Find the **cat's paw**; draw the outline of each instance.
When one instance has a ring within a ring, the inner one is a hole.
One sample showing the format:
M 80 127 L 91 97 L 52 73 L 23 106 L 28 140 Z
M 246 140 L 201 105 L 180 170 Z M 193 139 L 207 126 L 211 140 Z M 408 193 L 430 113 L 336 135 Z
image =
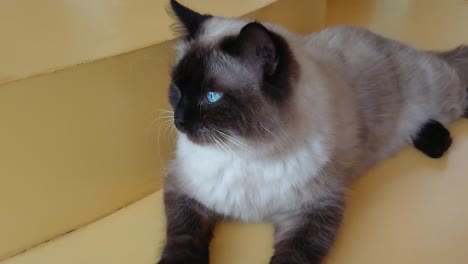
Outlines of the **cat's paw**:
M 179 262 L 168 260 L 170 259 L 162 259 L 158 261 L 157 264 L 176 264 Z
M 294 255 L 289 255 L 284 254 L 280 255 L 275 255 L 271 258 L 270 263 L 271 264 L 321 264 L 322 262 L 318 260 L 308 259 L 302 256 Z
M 289 264 L 290 262 L 290 260 L 283 256 L 276 256 L 276 255 L 272 257 L 270 261 L 270 264 Z
M 169 253 L 165 253 L 157 263 L 158 264 L 209 264 L 209 260 L 207 256 L 199 255 L 200 254 L 193 255 L 195 254 L 184 254 L 183 250 L 179 252 Z
M 199 259 L 189 259 L 175 258 L 173 259 L 165 258 L 158 261 L 157 264 L 209 264 L 208 260 L 204 261 Z
M 416 137 L 413 138 L 413 143 L 416 148 L 424 153 L 428 156 L 432 158 L 438 158 L 442 157 L 444 153 L 448 150 L 452 143 L 452 139 L 449 131 L 439 122 L 434 120 L 430 120 L 421 128 Z

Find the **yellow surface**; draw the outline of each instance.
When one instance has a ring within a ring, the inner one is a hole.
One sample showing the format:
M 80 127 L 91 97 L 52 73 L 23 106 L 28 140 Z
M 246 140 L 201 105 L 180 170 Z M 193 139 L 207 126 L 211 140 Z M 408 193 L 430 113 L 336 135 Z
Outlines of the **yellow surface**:
M 157 109 L 168 108 L 167 103 L 168 74 L 173 55 L 170 42 L 164 42 L 147 48 L 51 73 L 4 83 L 0 87 L 0 260 L 21 252 L 45 241 L 94 221 L 159 189 L 171 151 L 170 136 L 164 122 L 164 113 Z M 44 35 L 36 41 L 28 40 L 27 46 L 31 49 L 26 50 L 22 38 L 15 39 L 16 48 L 9 38 L 0 45 L 0 76 L 4 69 L 15 71 L 16 59 L 2 54 L 19 54 L 24 51 L 21 64 L 25 69 L 35 63 L 41 67 L 57 59 L 72 63 L 70 55 L 85 60 L 90 53 L 81 53 L 81 48 L 95 52 L 102 48 L 108 51 L 117 52 L 114 46 L 105 46 L 109 43 L 99 38 L 94 40 L 95 50 L 86 46 L 92 35 L 98 35 L 109 27 L 119 27 L 125 20 L 129 29 L 139 29 L 141 23 L 157 23 L 159 18 L 165 30 L 149 27 L 160 35 L 159 41 L 169 37 L 168 28 L 170 19 L 164 12 L 167 1 L 148 2 L 146 6 L 144 1 L 102 1 L 98 3 L 86 1 L 47 1 L 47 5 L 29 1 L 0 1 L 0 19 L 20 19 L 10 13 L 20 10 L 37 17 L 39 24 L 51 22 Z M 276 22 L 281 22 L 298 32 L 312 31 L 324 24 L 325 0 L 286 0 L 277 2 L 246 16 Z M 233 2 L 226 0 L 227 5 L 217 6 L 217 14 L 232 15 L 240 14 L 271 1 L 267 0 L 249 2 L 245 0 Z M 18 22 L 16 28 L 0 23 L 0 32 L 17 30 L 16 34 L 39 34 L 31 16 L 26 18 L 31 27 Z M 68 27 L 67 22 L 96 28 L 71 48 L 65 42 L 71 34 L 77 42 L 80 34 Z M 136 48 L 138 43 L 144 43 L 143 38 L 148 28 L 141 28 L 138 37 L 124 30 L 116 33 L 119 39 L 128 39 L 125 48 Z M 213 1 L 196 2 L 200 10 L 207 13 L 214 8 Z M 154 9 L 156 4 L 158 9 L 151 21 L 145 20 L 146 12 Z M 88 16 L 92 10 L 101 21 L 91 25 Z M 31 43 L 44 46 L 47 42 L 51 51 L 36 50 Z M 69 19 L 61 23 L 52 23 L 51 18 Z M 40 20 L 37 16 L 43 17 L 50 14 L 50 20 Z M 59 13 L 63 8 L 69 11 L 64 14 Z M 307 25 L 301 22 L 309 19 Z M 34 56 L 27 55 L 34 51 Z
M 174 38 L 169 26 L 173 23 L 173 19 L 167 15 L 168 0 L 76 0 L 72 1 L 54 0 L 1 0 L 0 5 L 0 30 L 1 34 L 0 51 L 0 84 L 18 79 L 75 65 L 153 45 Z M 275 1 L 276 0 L 247 0 L 225 1 L 211 0 L 196 1 L 182 0 L 181 3 L 189 3 L 205 13 L 215 11 L 221 15 L 232 16 L 239 16 L 257 9 Z
M 447 156 L 440 160 L 429 159 L 412 148 L 407 148 L 396 157 L 382 163 L 359 180 L 350 191 L 345 221 L 337 242 L 326 264 L 395 264 L 435 264 L 446 263 L 463 264 L 468 263 L 468 203 L 468 161 L 468 120 L 462 120 L 450 127 L 455 141 Z M 73 263 L 154 264 L 164 237 L 164 220 L 162 209 L 161 193 L 158 192 L 112 215 L 83 228 L 0 263 L 5 264 L 52 264 Z M 409 0 L 405 1 L 387 0 L 328 0 L 327 24 L 351 23 L 366 26 L 390 36 L 397 37 L 424 48 L 446 48 L 468 41 L 468 4 L 460 0 Z M 213 264 L 266 264 L 271 252 L 271 227 L 267 225 L 253 225 L 225 224 L 218 229 L 212 249 Z M 27 192 L 39 183 L 22 183 L 23 188 L 31 188 L 21 194 L 28 196 Z M 99 198 L 109 195 L 109 188 L 102 188 L 98 191 L 108 191 Z M 287 16 L 292 16 L 286 7 L 280 7 Z M 0 208 L 12 208 L 6 201 Z M 28 197 L 24 201 L 33 202 L 34 196 Z M 154 57 L 142 56 L 151 61 Z M 87 213 L 86 209 L 78 213 Z M 31 214 L 24 213 L 26 218 Z
M 0 118 L 2 125 L 0 132 L 0 259 L 10 256 L 32 246 L 95 220 L 154 191 L 159 187 L 170 150 L 167 144 L 157 145 L 157 139 L 159 122 L 154 122 L 161 113 L 156 109 L 166 107 L 167 66 L 170 62 L 169 45 L 165 44 L 52 74 L 29 78 L 0 86 Z M 158 157 L 159 150 L 166 155 Z M 168 138 L 161 136 L 161 142 Z

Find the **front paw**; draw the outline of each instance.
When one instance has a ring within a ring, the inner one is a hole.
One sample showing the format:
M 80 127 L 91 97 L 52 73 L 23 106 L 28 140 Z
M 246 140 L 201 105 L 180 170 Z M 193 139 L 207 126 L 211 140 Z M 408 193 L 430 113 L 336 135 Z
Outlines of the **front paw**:
M 270 263 L 271 264 L 307 264 L 305 263 L 310 264 L 307 262 L 298 262 L 297 259 L 292 259 L 294 258 L 293 256 L 281 255 L 275 255 L 271 258 Z
M 276 254 L 271 258 L 270 263 L 271 264 L 321 264 L 322 262 L 323 257 L 321 256 L 315 255 L 309 256 L 306 254 L 301 254 L 301 252 L 289 252 L 291 253 Z
M 207 260 L 195 259 L 185 259 L 178 257 L 176 258 L 163 258 L 160 260 L 159 260 L 158 264 L 209 264 L 209 261 Z
M 270 261 L 270 264 L 288 264 L 290 263 L 290 259 L 289 261 L 286 257 L 276 256 L 276 255 L 272 257 Z
M 158 264 L 209 264 L 209 255 L 205 252 L 198 252 L 191 250 L 180 248 L 179 250 L 168 252 L 164 252 L 159 261 Z

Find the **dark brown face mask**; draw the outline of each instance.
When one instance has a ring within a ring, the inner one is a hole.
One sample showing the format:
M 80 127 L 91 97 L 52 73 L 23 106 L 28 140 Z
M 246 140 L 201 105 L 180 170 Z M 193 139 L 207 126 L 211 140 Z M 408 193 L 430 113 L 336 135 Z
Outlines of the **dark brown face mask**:
M 280 118 L 282 107 L 290 96 L 296 64 L 285 41 L 280 37 L 266 29 L 262 24 L 254 22 L 243 26 L 237 35 L 230 36 L 208 47 L 201 45 L 197 38 L 203 36 L 196 36 L 203 24 L 210 16 L 197 14 L 182 7 L 176 7 L 175 12 L 182 24 L 188 31 L 184 38 L 190 45 L 184 55 L 172 69 L 172 80 L 169 92 L 169 99 L 174 111 L 174 120 L 176 128 L 181 132 L 187 135 L 190 140 L 198 144 L 213 143 L 215 137 L 223 134 L 256 140 L 269 139 L 276 127 L 281 124 Z

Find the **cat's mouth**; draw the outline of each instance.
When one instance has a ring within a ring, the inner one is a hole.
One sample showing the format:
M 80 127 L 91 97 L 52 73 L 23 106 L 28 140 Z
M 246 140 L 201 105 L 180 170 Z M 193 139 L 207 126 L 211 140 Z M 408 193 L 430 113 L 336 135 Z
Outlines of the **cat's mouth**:
M 236 142 L 238 146 L 241 144 L 238 139 L 236 139 L 232 136 L 225 132 L 220 131 L 219 129 L 209 128 L 204 127 L 199 129 L 192 131 L 184 129 L 178 129 L 179 132 L 182 133 L 192 142 L 199 145 L 213 145 L 221 147 L 222 149 L 229 148 L 230 142 Z
M 182 127 L 180 127 L 176 126 L 177 130 L 181 133 L 185 135 L 190 141 L 196 144 L 201 145 L 215 144 L 220 141 L 219 140 L 219 136 L 218 136 L 211 130 L 205 127 L 196 129 L 189 129 Z

